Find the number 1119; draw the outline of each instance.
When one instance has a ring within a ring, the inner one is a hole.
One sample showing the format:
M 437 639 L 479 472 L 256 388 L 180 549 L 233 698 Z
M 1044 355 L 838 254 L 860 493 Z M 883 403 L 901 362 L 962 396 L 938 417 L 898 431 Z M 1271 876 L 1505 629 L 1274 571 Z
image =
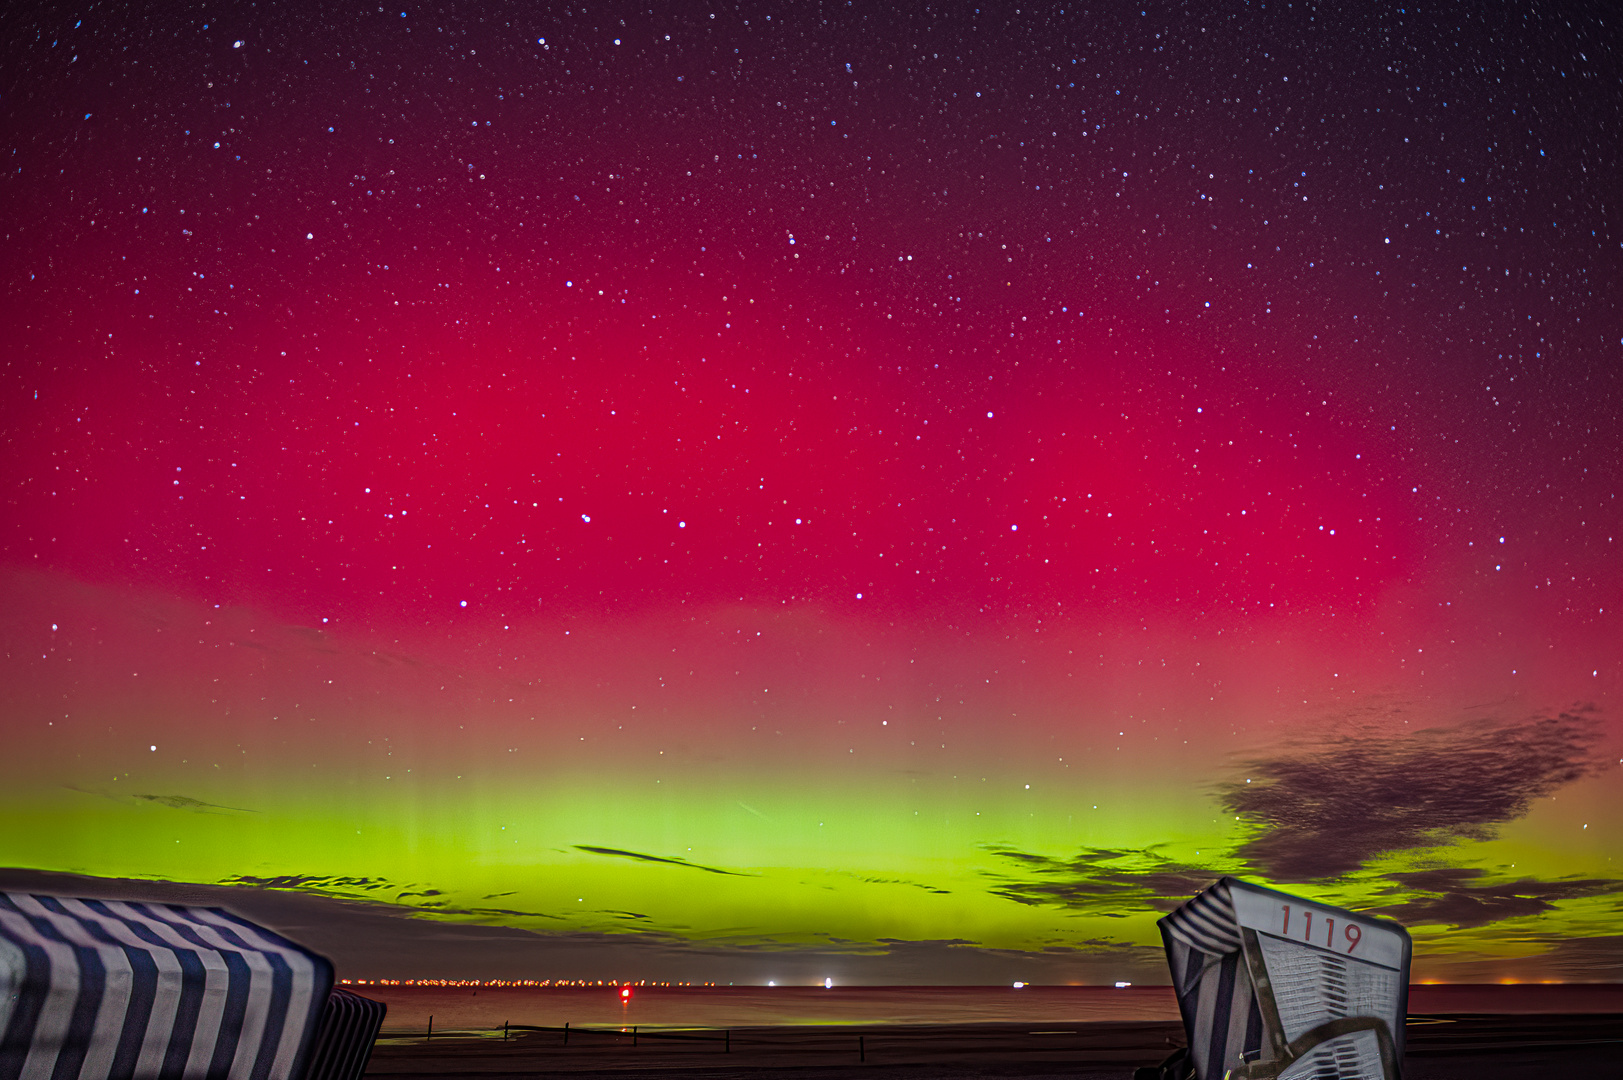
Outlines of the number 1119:
M 1343 923 L 1343 937 L 1347 943 L 1346 952 L 1351 954 L 1361 941 L 1362 931 L 1358 925 L 1351 923 Z M 1312 943 L 1315 932 L 1314 927 L 1314 912 L 1310 910 L 1300 910 L 1301 937 L 1304 941 Z M 1325 940 L 1325 947 L 1333 950 L 1336 944 L 1335 931 L 1336 920 L 1332 917 L 1321 916 L 1322 930 Z M 1291 937 L 1292 910 L 1291 905 L 1281 905 L 1283 914 L 1282 936 Z

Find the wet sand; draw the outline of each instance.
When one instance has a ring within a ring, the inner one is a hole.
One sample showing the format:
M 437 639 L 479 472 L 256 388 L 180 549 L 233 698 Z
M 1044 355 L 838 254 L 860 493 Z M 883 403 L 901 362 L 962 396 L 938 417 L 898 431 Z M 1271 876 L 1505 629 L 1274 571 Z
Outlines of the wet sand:
M 493 1080 L 498 1077 L 594 1076 L 598 1080 L 658 1076 L 751 1080 L 785 1074 L 804 1079 L 871 1076 L 901 1080 L 952 1080 L 989 1077 L 1074 1077 L 1127 1079 L 1136 1066 L 1156 1063 L 1184 1039 L 1181 1024 L 1163 1021 L 1097 1021 L 1037 1026 L 1021 1024 L 779 1026 L 654 1032 L 601 1028 L 547 1029 L 445 1034 L 433 1038 L 386 1036 L 375 1050 L 367 1075 L 394 1080 Z M 1545 1013 L 1521 1014 L 1436 1014 L 1411 1017 L 1405 1071 L 1408 1080 L 1475 1080 L 1612 1074 L 1623 1051 L 1623 1013 Z

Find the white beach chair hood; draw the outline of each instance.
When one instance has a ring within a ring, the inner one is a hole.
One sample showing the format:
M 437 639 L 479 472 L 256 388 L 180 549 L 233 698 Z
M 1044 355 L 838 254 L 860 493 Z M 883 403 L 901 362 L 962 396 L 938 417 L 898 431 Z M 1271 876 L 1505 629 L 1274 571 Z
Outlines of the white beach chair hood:
M 1402 926 L 1226 877 L 1159 921 L 1189 1043 L 1189 1056 L 1197 1080 L 1299 1080 L 1400 1080 L 1411 949 L 1410 938 Z

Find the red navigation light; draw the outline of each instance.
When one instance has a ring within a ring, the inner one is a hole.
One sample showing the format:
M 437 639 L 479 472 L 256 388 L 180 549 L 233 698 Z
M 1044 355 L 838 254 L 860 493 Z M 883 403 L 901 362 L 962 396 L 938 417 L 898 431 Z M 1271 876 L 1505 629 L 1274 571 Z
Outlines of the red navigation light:
M 625 986 L 620 989 L 620 996 L 622 1000 L 626 1000 L 630 998 L 632 994 L 632 990 L 629 986 Z

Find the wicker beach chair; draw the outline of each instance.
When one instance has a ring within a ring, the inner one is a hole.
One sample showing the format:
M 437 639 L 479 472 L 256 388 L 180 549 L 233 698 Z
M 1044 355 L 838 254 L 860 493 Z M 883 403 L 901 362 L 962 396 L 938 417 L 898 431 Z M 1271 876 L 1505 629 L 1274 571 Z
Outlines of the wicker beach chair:
M 1146 1080 L 1400 1080 L 1411 951 L 1409 935 L 1401 926 L 1226 877 L 1159 921 L 1189 1044 L 1160 1067 L 1137 1071 Z
M 137 902 L 0 893 L 0 1080 L 358 1080 L 382 1020 L 383 1006 L 333 988 L 333 966 L 324 958 L 272 932 L 220 909 Z

